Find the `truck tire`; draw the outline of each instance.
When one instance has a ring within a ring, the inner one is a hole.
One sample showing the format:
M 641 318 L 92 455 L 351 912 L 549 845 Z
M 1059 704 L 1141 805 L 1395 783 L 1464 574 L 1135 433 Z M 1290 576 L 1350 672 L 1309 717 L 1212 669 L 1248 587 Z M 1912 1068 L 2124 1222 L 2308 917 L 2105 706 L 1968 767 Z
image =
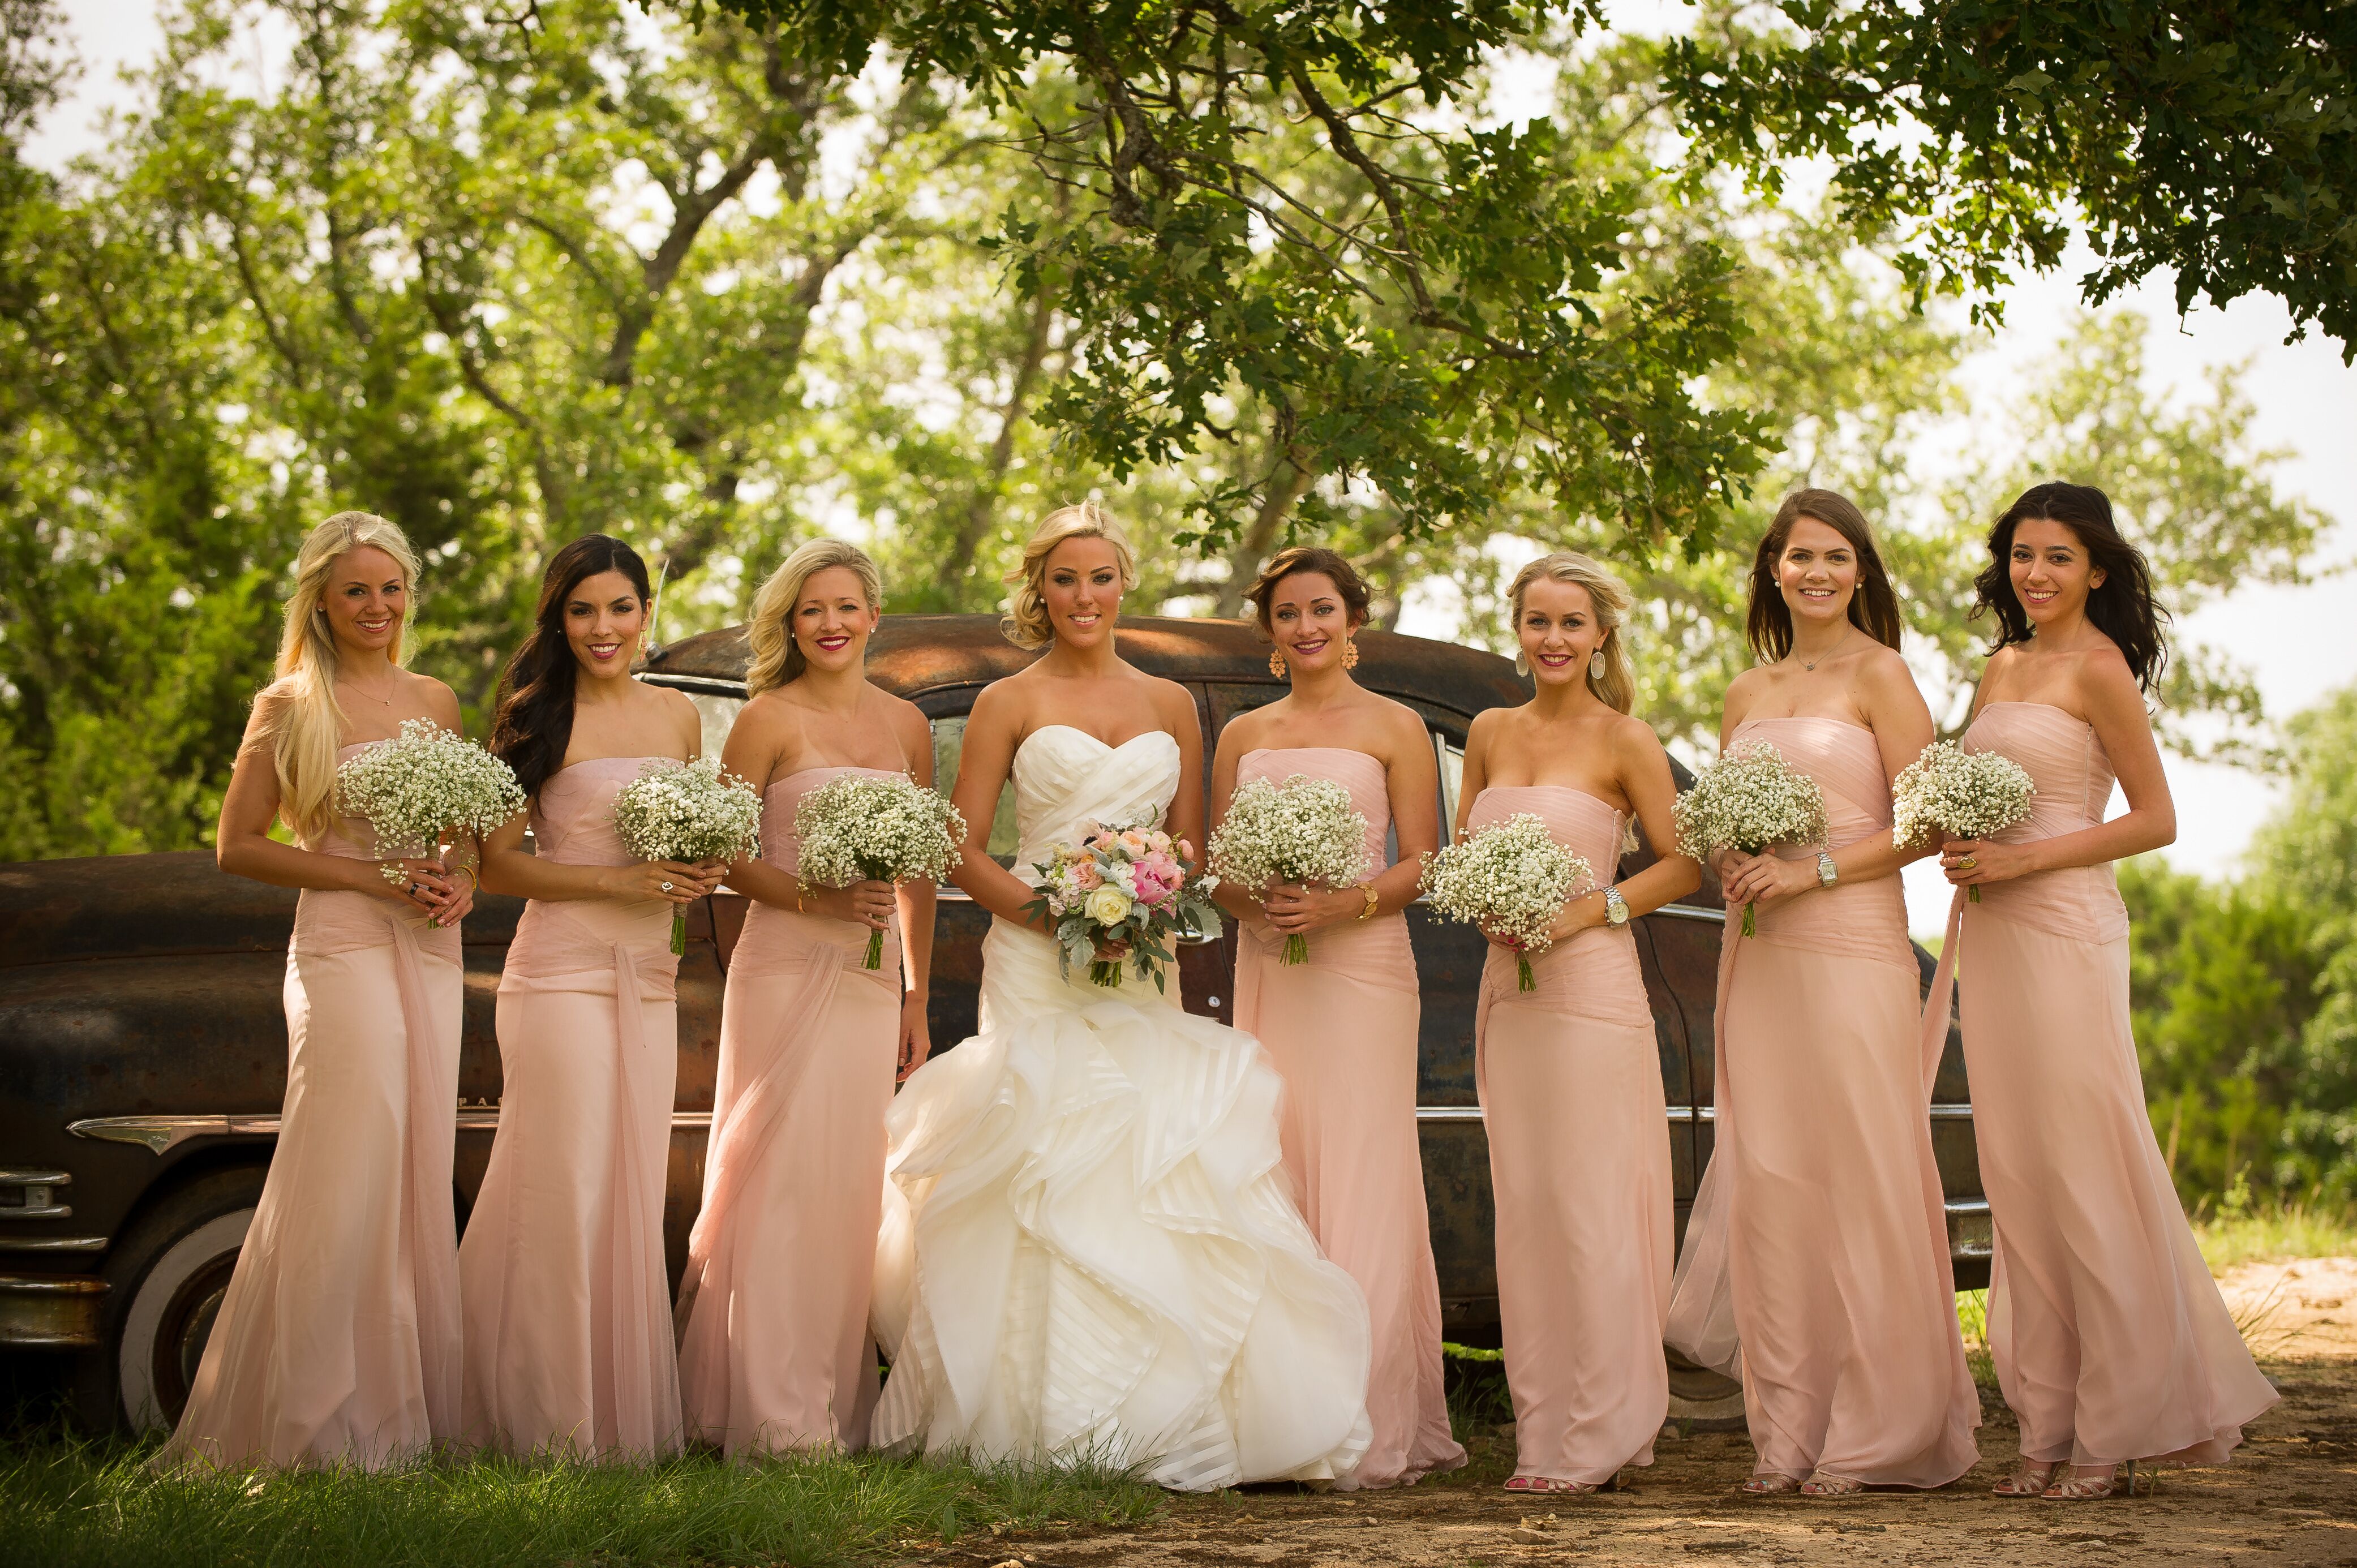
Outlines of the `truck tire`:
M 1668 1419 L 1697 1431 L 1730 1431 L 1741 1428 L 1746 1422 L 1741 1383 L 1712 1370 L 1694 1365 L 1675 1350 L 1665 1348 L 1670 1387 Z
M 109 1285 L 101 1348 L 83 1355 L 75 1378 L 74 1406 L 80 1420 L 95 1431 L 170 1429 L 182 1413 L 208 1337 L 263 1189 L 266 1166 L 250 1165 L 212 1171 L 192 1178 L 142 1215 L 112 1247 L 102 1273 Z

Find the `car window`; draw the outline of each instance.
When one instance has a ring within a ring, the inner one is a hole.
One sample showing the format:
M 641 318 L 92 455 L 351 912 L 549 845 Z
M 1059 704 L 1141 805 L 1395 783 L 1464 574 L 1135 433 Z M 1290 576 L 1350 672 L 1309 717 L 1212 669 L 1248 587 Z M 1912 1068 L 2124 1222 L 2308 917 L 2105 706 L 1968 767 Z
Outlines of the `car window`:
M 1460 793 L 1464 766 L 1464 750 L 1443 733 L 1436 729 L 1432 734 L 1437 766 L 1440 797 L 1440 840 L 1445 845 L 1451 841 Z
M 966 719 L 964 715 L 934 718 L 930 721 L 933 744 L 936 787 L 945 795 L 953 787 L 957 775 Z M 1011 866 L 1019 841 L 1016 819 L 1014 789 L 1011 778 L 1002 789 L 989 833 L 986 852 L 1000 864 Z
M 745 704 L 746 698 L 705 693 L 690 692 L 685 693 L 696 710 L 701 722 L 703 755 L 716 757 L 721 755 L 736 718 Z

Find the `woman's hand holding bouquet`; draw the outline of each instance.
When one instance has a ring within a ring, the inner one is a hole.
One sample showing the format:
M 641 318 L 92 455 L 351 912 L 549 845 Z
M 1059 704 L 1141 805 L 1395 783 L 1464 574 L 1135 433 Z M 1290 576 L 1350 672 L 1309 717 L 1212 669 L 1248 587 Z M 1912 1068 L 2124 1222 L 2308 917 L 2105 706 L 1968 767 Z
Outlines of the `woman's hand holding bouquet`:
M 1170 943 L 1181 938 L 1202 938 L 1219 931 L 1219 913 L 1208 897 L 1216 878 L 1189 879 L 1191 845 L 1147 824 L 1125 826 L 1099 823 L 1076 844 L 1056 844 L 1047 861 L 1035 864 L 1039 891 L 1025 908 L 1039 917 L 1058 946 L 1060 970 L 1069 980 L 1072 964 L 1086 961 L 1092 983 L 1111 987 L 1122 984 L 1124 960 L 1129 961 L 1141 979 L 1151 976 L 1158 991 L 1168 990 L 1166 970 L 1175 958 Z

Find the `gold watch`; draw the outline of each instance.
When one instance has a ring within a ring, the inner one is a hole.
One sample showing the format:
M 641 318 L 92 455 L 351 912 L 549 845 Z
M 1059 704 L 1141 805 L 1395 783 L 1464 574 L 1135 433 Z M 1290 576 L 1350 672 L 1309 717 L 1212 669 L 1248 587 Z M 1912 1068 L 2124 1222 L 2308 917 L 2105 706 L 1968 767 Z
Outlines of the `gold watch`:
M 1379 897 L 1372 882 L 1359 886 L 1365 900 L 1363 908 L 1355 918 L 1360 921 L 1370 919 L 1377 913 L 1379 906 Z

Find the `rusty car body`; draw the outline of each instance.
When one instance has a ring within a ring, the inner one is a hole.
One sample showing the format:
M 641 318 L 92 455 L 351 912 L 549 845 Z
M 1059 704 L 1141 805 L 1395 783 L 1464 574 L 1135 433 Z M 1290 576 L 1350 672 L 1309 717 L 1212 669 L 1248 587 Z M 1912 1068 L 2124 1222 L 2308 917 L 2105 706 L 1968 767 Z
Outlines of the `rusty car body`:
M 262 1185 L 278 1124 L 287 1050 L 280 993 L 296 894 L 221 874 L 201 852 L 0 865 L 0 1349 L 71 1356 L 70 1388 L 85 1419 L 141 1428 L 176 1419 Z M 1497 1312 L 1487 1153 L 1474 1088 L 1472 1026 L 1484 947 L 1476 934 L 1413 908 L 1408 914 L 1422 995 L 1417 1113 L 1447 1333 L 1463 1342 L 1496 1344 Z M 1665 1092 L 1681 1225 L 1712 1144 L 1713 997 L 1723 912 L 1712 888 L 1635 922 Z M 678 988 L 680 1058 L 666 1207 L 666 1247 L 675 1280 L 699 1199 L 726 970 L 745 903 L 726 890 L 694 907 Z M 931 720 L 942 779 L 952 776 L 966 715 L 982 687 L 1028 661 L 981 616 L 888 616 L 870 644 L 870 676 L 917 703 Z M 1468 725 L 1480 710 L 1525 699 L 1528 688 L 1503 658 L 1460 647 L 1369 630 L 1357 676 L 1425 718 L 1439 767 L 1441 822 L 1452 821 Z M 1283 694 L 1254 631 L 1234 621 L 1129 618 L 1118 631 L 1125 656 L 1190 691 L 1209 744 L 1231 717 Z M 462 1219 L 482 1178 L 498 1118 L 500 1079 L 493 996 L 521 904 L 485 896 L 465 926 L 466 995 L 453 1198 Z M 1986 1282 L 1989 1246 L 1959 1041 L 1952 1028 L 1931 1110 L 1960 1288 Z M 744 695 L 746 640 L 737 628 L 682 640 L 648 661 L 640 678 L 684 691 L 699 704 L 715 751 Z M 943 890 L 930 1012 L 937 1050 L 973 1032 L 985 915 L 955 889 Z M 1232 934 L 1180 952 L 1185 1005 L 1224 1021 L 1231 1012 Z M 1674 1384 L 1684 1410 L 1727 1415 L 1733 1385 L 1682 1368 Z M 1003 811 L 992 851 L 1011 851 L 1011 812 Z M 1622 865 L 1623 875 L 1650 857 L 1641 846 Z

